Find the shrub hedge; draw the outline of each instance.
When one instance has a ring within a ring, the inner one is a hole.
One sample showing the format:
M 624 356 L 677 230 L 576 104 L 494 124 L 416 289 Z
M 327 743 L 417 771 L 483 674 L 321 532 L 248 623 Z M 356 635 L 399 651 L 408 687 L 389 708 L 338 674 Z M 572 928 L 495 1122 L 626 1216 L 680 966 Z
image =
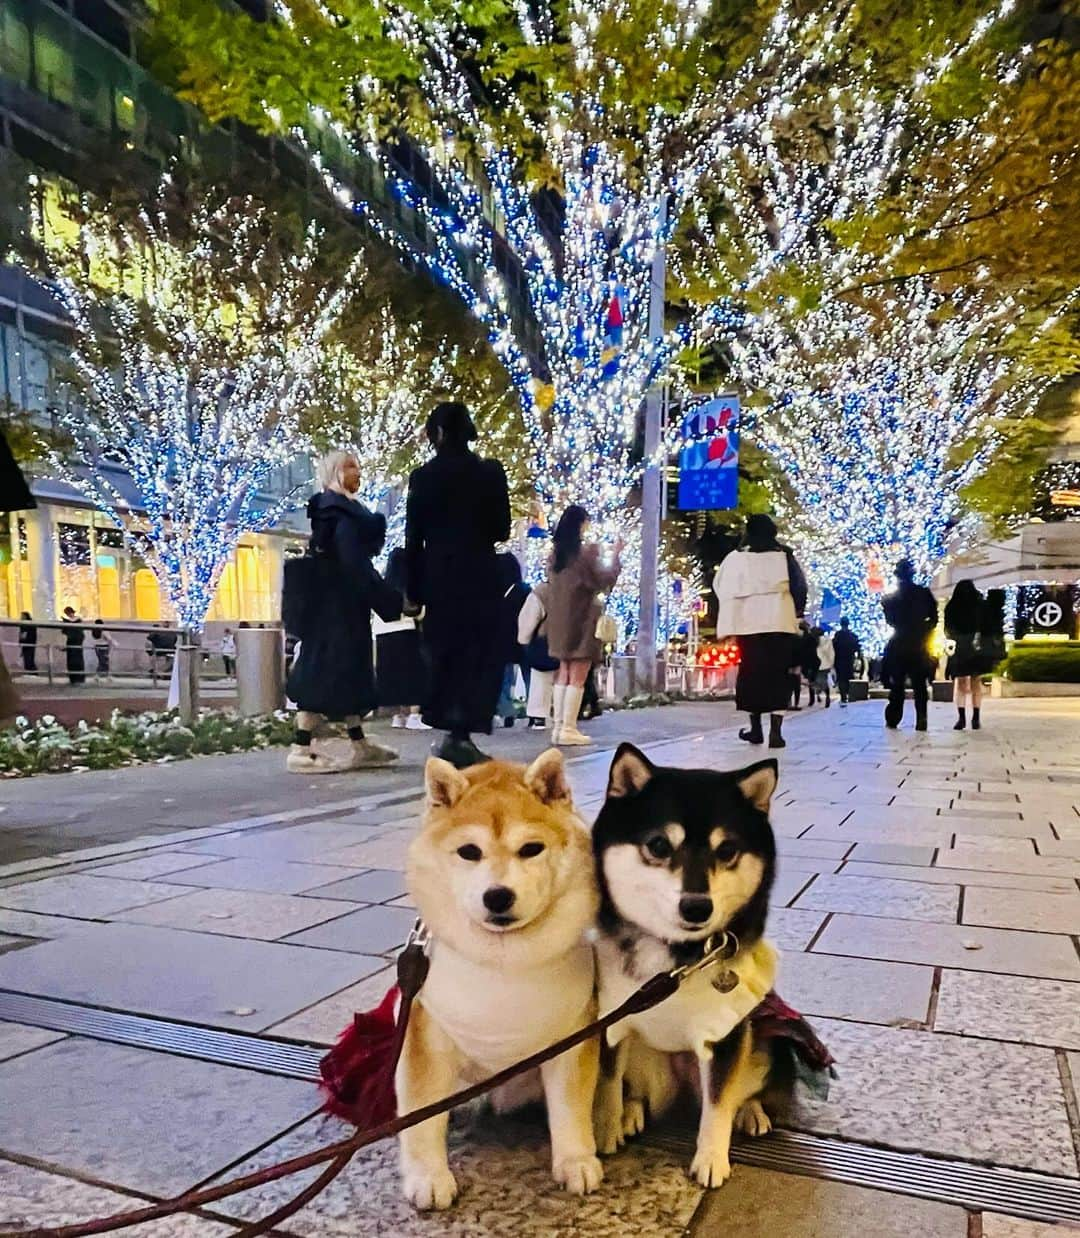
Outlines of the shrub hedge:
M 1003 671 L 1008 678 L 1017 682 L 1047 682 L 1080 683 L 1080 642 L 1054 644 L 1018 642 L 1014 644 L 1003 664 Z

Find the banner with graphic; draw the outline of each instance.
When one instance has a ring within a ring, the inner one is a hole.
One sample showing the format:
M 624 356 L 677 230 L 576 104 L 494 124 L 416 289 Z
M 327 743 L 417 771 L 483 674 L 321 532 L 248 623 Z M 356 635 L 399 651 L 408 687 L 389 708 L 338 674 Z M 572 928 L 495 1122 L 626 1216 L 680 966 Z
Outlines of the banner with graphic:
M 738 461 L 740 404 L 737 396 L 724 396 L 711 399 L 694 407 L 685 414 L 680 425 L 679 477 L 677 507 L 682 510 L 721 510 L 735 508 L 738 500 Z

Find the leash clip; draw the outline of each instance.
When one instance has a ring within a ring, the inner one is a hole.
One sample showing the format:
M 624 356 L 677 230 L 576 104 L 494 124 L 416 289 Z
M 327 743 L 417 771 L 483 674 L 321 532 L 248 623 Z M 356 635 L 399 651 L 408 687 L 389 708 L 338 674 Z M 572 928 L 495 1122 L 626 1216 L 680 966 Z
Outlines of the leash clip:
M 716 944 L 716 934 L 709 935 L 705 943 L 705 950 L 701 959 L 672 970 L 669 974 L 680 983 L 690 976 L 714 964 L 733 957 L 738 953 L 739 943 L 734 934 L 724 931 Z
M 430 931 L 421 918 L 417 917 L 407 937 L 405 944 L 405 950 L 414 945 L 419 947 L 426 956 L 429 952 L 429 948 L 432 939 Z

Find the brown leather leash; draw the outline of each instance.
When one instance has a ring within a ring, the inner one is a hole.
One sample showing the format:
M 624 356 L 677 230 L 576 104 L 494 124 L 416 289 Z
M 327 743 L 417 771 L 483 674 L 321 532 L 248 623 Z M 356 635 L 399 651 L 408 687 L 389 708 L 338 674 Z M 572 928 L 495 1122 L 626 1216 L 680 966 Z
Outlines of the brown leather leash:
M 350 1137 L 215 1186 L 196 1189 L 157 1204 L 72 1225 L 13 1230 L 0 1226 L 6 1238 L 88 1238 L 185 1212 L 192 1212 L 218 1201 L 328 1162 L 327 1168 L 301 1192 L 267 1216 L 250 1224 L 230 1217 L 213 1217 L 238 1228 L 240 1238 L 258 1238 L 293 1215 L 325 1189 L 345 1168 L 359 1150 L 462 1105 L 592 1038 L 626 1017 L 646 1011 L 674 994 L 685 977 L 737 952 L 738 942 L 726 935 L 696 963 L 657 974 L 645 982 L 618 1007 L 558 1041 L 481 1081 L 446 1097 Z M 402 1049 L 412 1003 L 426 976 L 429 963 L 422 945 L 413 935 L 397 961 L 401 1002 L 396 1023 L 392 1059 L 395 1068 Z

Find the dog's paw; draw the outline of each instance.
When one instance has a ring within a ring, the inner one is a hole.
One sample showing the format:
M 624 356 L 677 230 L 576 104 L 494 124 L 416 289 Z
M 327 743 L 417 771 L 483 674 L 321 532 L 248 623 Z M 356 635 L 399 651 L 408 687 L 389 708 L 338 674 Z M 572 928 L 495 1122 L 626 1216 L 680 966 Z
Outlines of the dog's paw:
M 721 1187 L 731 1175 L 731 1167 L 729 1158 L 726 1152 L 698 1148 L 690 1168 L 690 1175 L 701 1185 L 706 1188 Z
M 597 1156 L 577 1156 L 564 1158 L 553 1165 L 553 1176 L 556 1182 L 571 1194 L 580 1195 L 590 1193 L 599 1186 L 603 1178 L 603 1168 Z
M 758 1099 L 752 1099 L 740 1108 L 735 1121 L 735 1129 L 744 1134 L 753 1137 L 759 1137 L 768 1134 L 772 1129 L 771 1120 Z
M 457 1195 L 457 1184 L 453 1174 L 449 1169 L 430 1171 L 420 1169 L 403 1172 L 403 1191 L 406 1198 L 419 1210 L 444 1210 L 451 1206 Z
M 629 1138 L 640 1134 L 644 1131 L 646 1122 L 645 1117 L 645 1107 L 643 1101 L 635 1098 L 629 1098 L 624 1101 L 622 1120 L 622 1134 L 624 1138 Z
M 594 1115 L 594 1128 L 597 1150 L 600 1155 L 612 1155 L 624 1144 L 623 1127 L 623 1106 L 599 1106 Z

